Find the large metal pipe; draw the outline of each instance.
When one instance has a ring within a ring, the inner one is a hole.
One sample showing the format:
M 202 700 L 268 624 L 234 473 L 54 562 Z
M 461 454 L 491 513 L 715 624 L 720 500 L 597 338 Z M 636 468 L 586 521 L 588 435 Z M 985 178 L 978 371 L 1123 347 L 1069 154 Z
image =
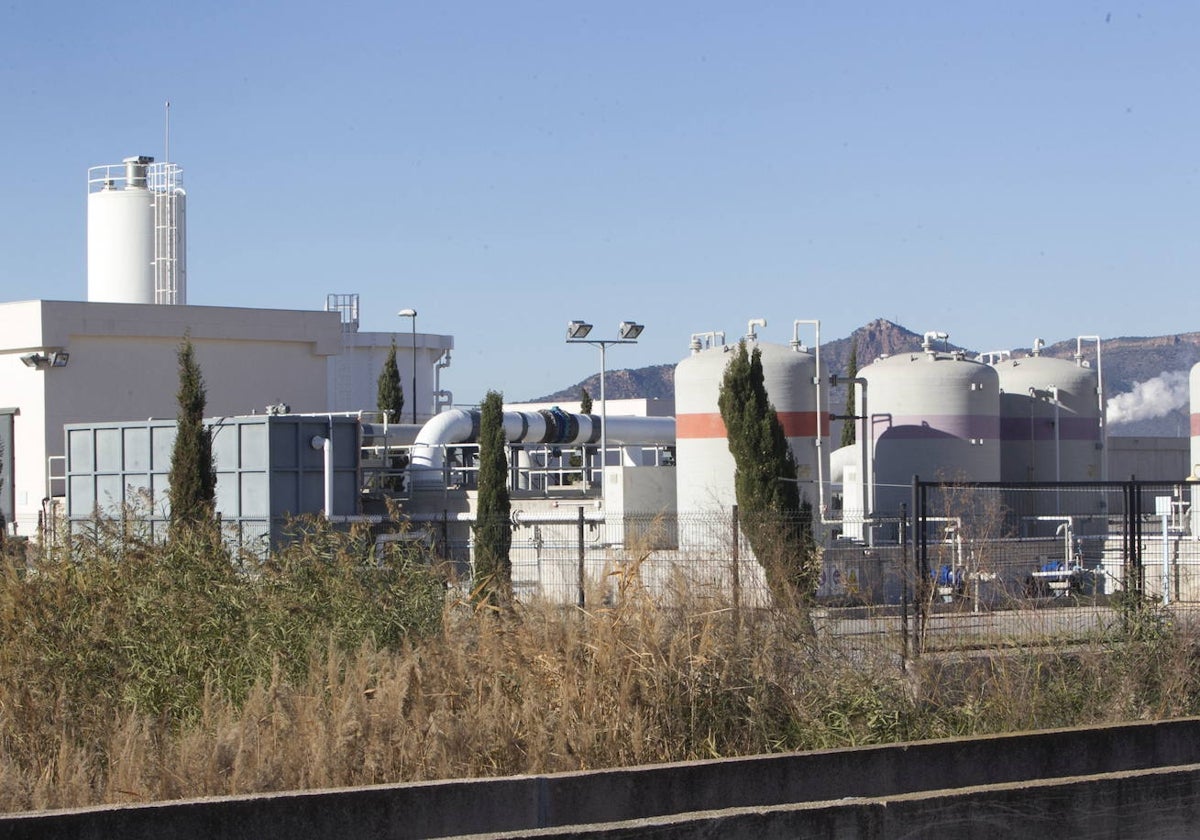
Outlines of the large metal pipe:
M 478 441 L 481 413 L 477 410 L 453 409 L 435 416 L 422 427 L 412 448 L 410 470 L 415 487 L 443 486 L 444 446 Z M 531 412 L 503 412 L 502 423 L 507 443 L 538 443 L 567 445 L 596 443 L 601 438 L 601 420 L 598 416 L 568 413 L 559 409 Z M 675 445 L 675 419 L 670 417 L 634 417 L 619 416 L 608 418 L 607 439 L 621 445 Z

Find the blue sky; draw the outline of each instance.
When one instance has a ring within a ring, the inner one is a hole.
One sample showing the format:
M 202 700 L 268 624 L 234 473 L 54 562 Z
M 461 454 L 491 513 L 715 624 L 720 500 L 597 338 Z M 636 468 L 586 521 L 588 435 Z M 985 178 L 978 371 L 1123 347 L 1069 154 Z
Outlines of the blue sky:
M 516 401 L 563 387 L 598 370 L 597 351 L 562 343 L 567 319 L 589 319 L 604 338 L 626 317 L 648 325 L 640 345 L 610 351 L 610 369 L 680 361 L 693 332 L 724 330 L 734 338 L 752 317 L 768 317 L 765 339 L 785 342 L 793 319 L 820 318 L 824 338 L 841 337 L 876 316 L 916 329 L 949 331 L 954 342 L 986 351 L 1087 334 L 1148 335 L 1200 330 L 1193 303 L 1200 256 L 1196 227 L 1200 194 L 1200 5 L 1188 3 L 626 3 L 135 3 L 10 4 L 0 9 L 1 150 L 8 172 L 0 202 L 0 300 L 86 297 L 85 180 L 87 168 L 134 154 L 163 155 L 163 102 L 171 100 L 171 157 L 183 166 L 189 195 L 189 302 L 320 309 L 328 292 L 360 292 L 364 329 L 407 331 L 396 310 L 416 307 L 419 329 L 454 334 L 458 349 L 443 382 L 464 403 L 495 387 Z

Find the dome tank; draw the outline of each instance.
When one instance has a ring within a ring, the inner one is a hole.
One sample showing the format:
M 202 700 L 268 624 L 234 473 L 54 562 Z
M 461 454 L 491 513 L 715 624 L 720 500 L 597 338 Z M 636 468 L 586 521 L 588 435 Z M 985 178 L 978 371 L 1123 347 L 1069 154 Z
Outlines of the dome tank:
M 1104 441 L 1097 372 L 1078 356 L 1074 361 L 1040 355 L 1042 340 L 1037 339 L 1031 357 L 1002 359 L 994 365 L 999 377 L 1001 481 L 1021 482 L 1098 481 L 1103 478 Z
M 736 501 L 734 481 L 735 469 L 718 403 L 720 388 L 727 365 L 736 351 L 736 345 L 726 345 L 722 333 L 709 333 L 710 345 L 706 347 L 694 336 L 691 355 L 678 364 L 675 371 L 677 464 L 676 469 L 678 508 L 681 515 L 728 510 Z M 818 369 L 816 357 L 796 341 L 790 346 L 763 342 L 751 335 L 747 340 L 747 350 L 760 350 L 767 394 L 779 418 L 795 458 L 802 497 L 816 505 L 818 500 L 817 480 L 828 472 L 821 458 L 827 458 L 829 426 L 828 413 L 828 386 L 826 376 L 820 375 L 820 385 L 814 385 Z M 686 548 L 688 528 L 680 524 L 681 548 Z M 818 414 L 821 445 L 817 446 Z
M 925 480 L 997 481 L 1000 475 L 998 374 L 990 365 L 967 359 L 961 351 L 944 352 L 933 349 L 932 341 L 947 338 L 946 333 L 926 333 L 923 350 L 882 357 L 858 372 L 865 381 L 870 414 L 866 426 L 872 463 L 870 474 L 875 485 L 873 514 L 894 517 L 910 498 L 914 474 Z M 863 389 L 858 390 L 858 414 L 863 414 Z

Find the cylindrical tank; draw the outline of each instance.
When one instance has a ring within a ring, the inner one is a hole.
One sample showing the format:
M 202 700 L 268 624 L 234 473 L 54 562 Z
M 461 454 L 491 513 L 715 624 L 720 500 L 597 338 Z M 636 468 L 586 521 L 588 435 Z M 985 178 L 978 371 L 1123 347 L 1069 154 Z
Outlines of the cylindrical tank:
M 927 334 L 925 350 L 882 357 L 858 372 L 866 380 L 870 414 L 866 423 L 871 464 L 866 474 L 874 483 L 873 514 L 886 517 L 898 515 L 901 505 L 909 501 L 913 475 L 929 480 L 998 481 L 1000 476 L 998 375 L 994 369 L 959 352 L 933 351 Z M 863 414 L 863 389 L 858 390 L 858 414 Z
M 154 263 L 155 257 L 154 194 L 147 188 L 147 168 L 152 158 L 127 158 L 121 167 L 95 167 L 89 171 L 88 216 L 88 300 L 94 302 L 155 303 Z
M 1005 359 L 996 364 L 1000 390 L 1001 480 L 1018 482 L 1089 481 L 1102 479 L 1103 446 L 1097 371 L 1082 362 L 1042 356 L 1035 351 L 1034 356 Z
M 676 416 L 676 474 L 678 509 L 681 515 L 729 509 L 736 501 L 734 482 L 735 464 L 729 449 L 718 401 L 726 366 L 737 347 L 721 344 L 694 352 L 677 365 L 675 373 Z M 755 341 L 748 341 L 748 350 L 760 349 L 766 392 L 776 411 L 795 458 L 802 496 L 816 507 L 819 495 L 816 482 L 827 474 L 829 424 L 827 379 L 821 371 L 819 386 L 813 383 L 818 374 L 815 356 L 804 348 Z M 689 528 L 681 522 L 680 548 L 689 547 Z M 696 535 L 695 545 L 705 543 L 700 535 Z

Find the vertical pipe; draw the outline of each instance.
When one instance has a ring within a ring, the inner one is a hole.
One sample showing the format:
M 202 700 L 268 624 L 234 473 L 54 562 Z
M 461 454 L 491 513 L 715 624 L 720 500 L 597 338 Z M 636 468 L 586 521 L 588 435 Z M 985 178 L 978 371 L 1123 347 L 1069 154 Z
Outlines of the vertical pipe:
M 1170 603 L 1169 586 L 1170 588 L 1169 571 L 1169 523 L 1170 513 L 1165 513 L 1161 515 L 1162 557 L 1162 565 L 1161 582 L 1163 594 L 1162 595 L 1162 605 L 1167 607 Z
M 607 411 L 605 382 L 606 378 L 606 342 L 598 342 L 600 348 L 601 364 L 600 392 L 601 408 L 601 436 L 600 469 L 601 497 L 605 528 L 604 541 L 607 541 L 607 483 L 605 474 L 607 462 Z
M 862 496 L 863 526 L 866 533 L 868 545 L 873 545 L 873 530 L 867 526 L 866 521 L 873 513 L 874 494 L 873 489 L 874 478 L 873 461 L 873 439 L 868 441 L 868 428 L 870 424 L 868 406 L 868 380 L 864 377 L 858 377 L 855 381 L 861 395 L 861 400 L 858 413 L 860 417 L 859 443 L 862 451 L 860 480 L 862 484 L 861 492 Z M 873 437 L 873 424 L 870 430 Z
M 331 519 L 333 515 L 334 493 L 334 471 L 332 429 L 332 420 L 330 420 L 330 435 L 324 439 L 323 445 L 324 487 L 324 503 L 326 519 Z
M 1099 335 L 1077 336 L 1077 348 L 1076 359 L 1078 363 L 1082 363 L 1082 344 L 1084 340 L 1095 341 L 1097 356 L 1097 405 L 1098 409 L 1102 457 L 1101 462 L 1101 481 L 1108 481 L 1108 456 L 1106 410 L 1106 406 L 1104 398 L 1102 359 L 1102 341 Z
M 1055 454 L 1055 468 L 1056 466 L 1055 478 L 1056 482 L 1061 482 L 1061 434 L 1060 430 L 1061 414 L 1061 406 L 1059 390 L 1056 385 L 1051 385 L 1049 389 L 1054 399 Z
M 1036 419 L 1037 391 L 1035 387 L 1029 386 L 1029 448 L 1030 456 L 1027 468 L 1026 481 L 1032 481 L 1037 480 L 1037 446 L 1035 430 Z
M 417 315 L 414 309 L 411 321 L 412 347 L 412 377 L 411 384 L 412 388 L 411 392 L 412 400 L 412 423 L 417 424 L 417 392 L 416 387 L 417 365 L 416 340 L 415 325 Z
M 815 445 L 817 449 L 817 472 L 819 521 L 825 523 L 826 519 L 825 490 L 824 485 L 822 423 L 823 417 L 821 393 L 821 385 L 822 381 L 820 359 L 820 320 L 804 320 L 796 319 L 793 324 L 794 330 L 792 344 L 793 349 L 799 350 L 801 345 L 799 339 L 799 327 L 803 324 L 810 324 L 815 326 L 815 374 L 811 381 L 815 388 L 816 426 Z

